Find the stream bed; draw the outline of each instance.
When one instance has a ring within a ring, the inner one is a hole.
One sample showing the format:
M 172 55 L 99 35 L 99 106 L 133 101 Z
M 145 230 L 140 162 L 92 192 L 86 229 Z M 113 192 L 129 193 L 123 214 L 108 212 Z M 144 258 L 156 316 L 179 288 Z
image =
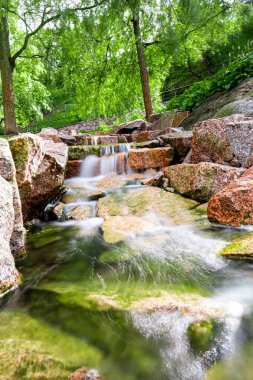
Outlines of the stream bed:
M 161 213 L 143 198 L 141 206 L 148 210 L 142 217 L 137 213 L 137 198 L 154 190 L 145 186 L 141 187 L 137 176 L 128 172 L 127 165 L 121 156 L 117 157 L 109 151 L 105 155 L 105 161 L 98 163 L 98 158 L 88 157 L 89 169 L 84 165 L 81 177 L 65 182 L 70 188 L 74 184 L 93 187 L 97 181 L 112 172 L 119 173 L 125 186 L 106 189 L 107 197 L 102 198 L 105 206 L 108 196 L 115 209 L 119 208 L 124 219 L 127 198 L 131 208 L 140 219 L 145 221 L 145 228 L 134 232 L 131 223 L 126 238 L 117 241 L 105 238 L 104 219 L 99 214 L 96 201 L 88 201 L 93 210 L 90 218 L 80 221 L 46 222 L 41 230 L 29 236 L 27 244 L 28 257 L 17 264 L 23 276 L 23 284 L 3 298 L 0 316 L 0 379 L 66 379 L 70 373 L 81 367 L 96 368 L 105 380 L 183 380 L 252 379 L 253 329 L 253 268 L 251 262 L 231 261 L 223 258 L 216 253 L 235 237 L 245 233 L 241 230 L 214 227 L 208 222 L 205 215 L 192 206 L 182 214 L 182 210 L 173 209 L 173 217 Z M 66 205 L 66 212 L 75 205 L 86 204 L 87 200 L 81 197 Z M 127 148 L 122 152 L 127 155 Z

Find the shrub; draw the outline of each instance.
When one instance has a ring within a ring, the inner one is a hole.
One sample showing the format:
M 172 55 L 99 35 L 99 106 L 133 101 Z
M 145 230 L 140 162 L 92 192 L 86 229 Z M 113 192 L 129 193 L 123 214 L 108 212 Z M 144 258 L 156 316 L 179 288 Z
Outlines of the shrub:
M 253 55 L 249 54 L 243 59 L 238 62 L 236 62 L 227 67 L 220 70 L 213 76 L 202 81 L 194 84 L 181 95 L 170 100 L 166 107 L 167 110 L 175 109 L 186 110 L 192 110 L 202 104 L 204 100 L 211 96 L 216 92 L 229 90 L 237 85 L 247 78 L 253 76 Z

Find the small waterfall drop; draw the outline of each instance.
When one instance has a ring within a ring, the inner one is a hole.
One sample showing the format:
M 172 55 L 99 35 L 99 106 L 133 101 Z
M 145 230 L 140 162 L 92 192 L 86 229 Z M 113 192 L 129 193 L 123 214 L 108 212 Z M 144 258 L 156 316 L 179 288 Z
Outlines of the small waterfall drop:
M 91 145 L 95 146 L 99 144 L 98 143 L 99 136 L 91 136 Z
M 90 155 L 84 160 L 82 165 L 81 176 L 86 178 L 95 177 L 101 175 L 105 176 L 111 173 L 114 173 L 119 175 L 126 174 L 131 172 L 128 163 L 128 155 L 130 148 L 130 144 L 118 144 L 120 145 L 115 145 L 101 146 L 100 153 L 100 157 Z

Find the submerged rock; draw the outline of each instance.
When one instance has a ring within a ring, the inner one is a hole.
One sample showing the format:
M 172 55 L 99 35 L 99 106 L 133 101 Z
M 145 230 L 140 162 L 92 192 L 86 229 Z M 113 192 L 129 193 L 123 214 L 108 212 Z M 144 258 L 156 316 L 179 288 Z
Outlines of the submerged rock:
M 25 252 L 25 230 L 23 226 L 23 218 L 22 214 L 21 203 L 16 177 L 16 169 L 14 163 L 9 146 L 8 142 L 4 139 L 0 139 L 0 176 L 1 176 L 10 183 L 13 189 L 13 196 L 14 220 L 14 224 L 11 238 L 10 243 L 10 247 L 13 255 L 17 258 L 24 256 Z
M 87 186 L 79 187 L 73 187 L 71 184 L 71 188 L 63 195 L 62 200 L 63 203 L 66 204 L 75 202 L 81 199 L 86 200 L 96 200 L 106 195 L 104 191 L 97 189 L 94 187 Z
M 164 176 L 169 179 L 170 186 L 175 189 L 176 192 L 184 196 L 203 202 L 207 202 L 212 196 L 218 192 L 228 184 L 238 178 L 243 172 L 243 170 L 238 168 L 232 168 L 228 166 L 205 162 L 202 162 L 198 164 L 187 164 L 187 163 L 171 166 L 164 169 Z
M 169 165 L 172 161 L 174 152 L 173 148 L 169 147 L 164 147 L 162 148 L 156 148 L 150 149 L 146 148 L 138 149 L 131 149 L 129 153 L 129 165 L 132 170 L 142 170 L 152 168 L 162 168 Z
M 23 216 L 25 219 L 45 208 L 49 198 L 57 194 L 63 184 L 65 171 L 67 160 L 68 149 L 66 145 L 62 143 L 55 143 L 51 140 L 46 140 L 36 135 L 30 134 L 26 134 L 21 136 L 15 137 L 9 140 L 10 147 L 16 168 L 16 176 L 21 199 Z
M 231 115 L 233 116 L 217 119 L 207 120 L 195 125 L 193 131 L 191 163 L 208 162 L 213 162 L 236 167 L 243 167 L 248 168 L 253 165 L 253 118 L 248 118 L 241 115 Z
M 19 276 L 17 271 L 15 267 L 14 259 L 11 253 L 10 243 L 13 232 L 15 217 L 15 212 L 13 202 L 13 195 L 14 193 L 13 186 L 0 176 L 0 293 L 4 292 L 13 286 L 19 284 Z
M 236 239 L 231 243 L 224 247 L 224 249 L 217 253 L 219 254 L 227 257 L 233 259 L 252 259 L 253 257 L 253 233 L 250 233 Z
M 124 216 L 131 215 L 142 216 L 148 213 L 155 213 L 159 215 L 171 217 L 175 220 L 180 217 L 182 224 L 187 218 L 188 211 L 194 208 L 199 204 L 196 201 L 184 198 L 179 195 L 171 193 L 155 187 L 144 187 L 139 189 L 134 190 L 121 194 L 116 193 L 110 194 L 103 198 L 99 199 L 98 204 L 98 216 L 118 216 L 116 215 Z M 185 218 L 181 215 L 185 213 Z
M 216 329 L 217 323 L 215 323 L 213 319 L 209 319 L 205 320 L 202 320 L 194 322 L 188 326 L 188 336 L 190 344 L 194 351 L 198 354 L 202 354 L 210 349 L 211 346 L 216 334 Z
M 230 225 L 238 227 L 242 225 L 249 225 L 253 224 L 253 168 L 246 170 L 237 180 L 232 182 L 226 186 L 219 192 L 210 199 L 208 205 L 208 219 L 212 222 L 221 224 L 226 225 Z
M 64 212 L 65 206 L 63 203 L 59 202 L 49 211 L 49 214 L 50 220 L 57 220 L 61 219 L 62 216 Z
M 141 232 L 142 233 L 146 231 L 150 231 L 151 228 L 154 228 L 155 224 L 151 221 L 145 219 L 141 217 L 131 215 L 125 216 L 121 216 L 106 216 L 104 220 L 102 225 L 103 233 L 104 238 L 107 243 L 114 244 L 132 235 L 135 235 Z
M 195 201 L 184 198 L 176 194 L 170 193 L 155 187 L 144 187 L 139 189 L 133 190 L 122 194 L 116 193 L 109 194 L 104 198 L 99 199 L 98 204 L 98 217 L 106 217 L 103 224 L 104 236 L 105 240 L 109 242 L 115 242 L 136 234 L 155 231 L 155 227 L 159 228 L 175 224 L 180 224 L 189 223 L 195 220 L 199 220 L 200 215 L 191 210 L 199 204 Z
M 67 220 L 82 220 L 89 219 L 93 217 L 93 206 L 89 204 L 81 204 L 74 207 L 69 211 L 66 213 L 65 218 Z
M 124 182 L 121 178 L 121 177 L 113 173 L 110 174 L 106 176 L 102 179 L 97 182 L 96 185 L 99 188 L 115 188 L 122 187 L 124 186 Z

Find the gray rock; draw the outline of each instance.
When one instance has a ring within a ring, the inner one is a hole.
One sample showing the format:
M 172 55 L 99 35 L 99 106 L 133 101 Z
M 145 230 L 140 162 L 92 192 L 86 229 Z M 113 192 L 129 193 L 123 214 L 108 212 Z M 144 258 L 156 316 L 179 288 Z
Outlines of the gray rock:
M 15 214 L 13 204 L 13 195 L 14 193 L 13 186 L 0 176 L 0 238 L 0 293 L 1 293 L 7 290 L 11 287 L 19 283 L 19 276 L 17 271 L 15 267 L 14 259 L 11 253 L 10 244 L 11 238 L 13 233 L 14 225 Z
M 16 179 L 16 171 L 14 163 L 9 146 L 8 142 L 4 139 L 0 139 L 0 176 L 1 176 L 10 183 L 13 189 L 13 204 L 15 216 L 14 220 L 14 224 L 11 238 L 10 243 L 11 251 L 15 257 L 22 257 L 25 253 L 25 230 L 23 226 L 23 220 L 20 197 Z
M 217 119 L 212 119 L 204 121 L 195 125 L 193 131 L 192 150 L 191 163 L 206 162 L 213 162 L 225 165 L 248 168 L 253 165 L 253 118 L 248 118 L 241 115 L 233 115 L 228 117 Z
M 252 102 L 253 90 L 253 78 L 248 78 L 239 85 L 233 89 L 222 93 L 217 93 L 205 100 L 202 105 L 193 110 L 189 116 L 182 122 L 182 127 L 187 130 L 191 130 L 196 123 L 209 119 L 215 118 L 217 113 L 222 110 L 225 111 L 224 107 L 236 101 L 245 99 L 246 101 L 250 99 Z M 245 116 L 248 116 L 248 105 L 247 107 Z M 231 115 L 230 111 L 228 115 Z M 226 109 L 226 114 L 228 111 Z M 236 111 L 232 113 L 237 113 Z M 236 104 L 239 106 L 239 103 Z

